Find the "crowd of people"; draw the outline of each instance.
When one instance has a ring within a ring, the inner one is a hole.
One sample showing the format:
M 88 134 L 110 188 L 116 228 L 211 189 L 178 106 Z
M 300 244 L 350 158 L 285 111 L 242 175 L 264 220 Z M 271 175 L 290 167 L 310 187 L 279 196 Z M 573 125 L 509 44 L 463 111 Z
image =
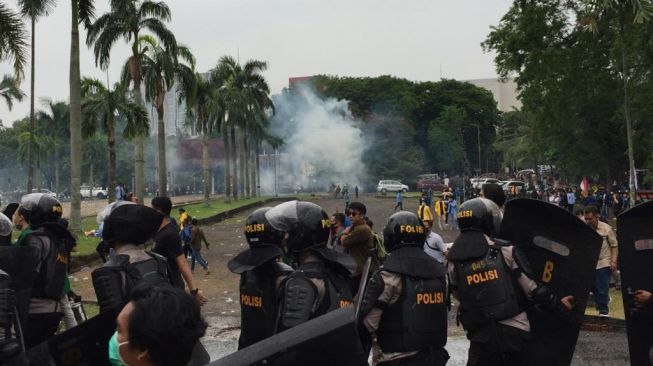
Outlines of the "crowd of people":
M 568 317 L 575 304 L 573 294 L 556 294 L 538 278 L 532 277 L 524 263 L 515 258 L 518 248 L 498 239 L 506 193 L 497 185 L 485 184 L 478 197 L 459 203 L 455 192 L 448 191 L 433 201 L 429 194 L 422 195 L 416 212 L 396 210 L 378 234 L 367 214 L 367 206 L 359 201 L 348 202 L 344 212 L 328 215 L 324 209 L 313 202 L 291 201 L 255 210 L 247 217 L 243 231 L 249 247 L 229 261 L 228 269 L 240 276 L 241 333 L 238 346 L 239 350 L 336 310 L 357 305 L 358 315 L 355 336 L 326 333 L 289 349 L 266 358 L 265 362 L 276 364 L 338 364 L 365 365 L 371 351 L 375 365 L 446 365 L 447 319 L 451 295 L 459 301 L 458 317 L 470 341 L 468 365 L 523 365 L 530 336 L 529 319 L 525 311 L 529 304 Z M 149 207 L 122 200 L 108 205 L 98 215 L 100 237 L 110 250 L 106 262 L 91 274 L 101 314 L 116 316 L 116 331 L 107 342 L 106 356 L 115 365 L 183 365 L 192 360 L 197 364 L 208 363 L 208 355 L 199 342 L 207 327 L 199 308 L 208 301 L 192 277 L 196 261 L 209 273 L 208 265 L 201 254 L 202 243 L 210 248 L 198 221 L 181 208 L 177 221 L 171 217 L 172 203 L 168 197 L 155 197 Z M 76 240 L 61 218 L 61 205 L 56 199 L 39 193 L 25 195 L 11 214 L 13 226 L 21 231 L 10 248 L 36 248 L 33 264 L 36 274 L 23 327 L 25 346 L 28 350 L 54 336 L 63 314 L 63 304 L 69 293 L 66 288 L 67 262 Z M 617 269 L 617 241 L 612 227 L 601 220 L 601 208 L 589 203 L 577 215 L 603 238 L 592 291 L 600 316 L 608 316 L 610 277 Z M 460 234 L 449 247 L 433 229 L 437 225 L 439 229 L 460 230 Z M 652 294 L 644 289 L 634 291 L 635 306 L 650 307 Z M 578 210 L 578 203 L 569 196 L 563 209 Z M 191 265 L 183 251 L 186 241 L 190 249 Z M 146 250 L 146 243 L 152 243 L 152 250 Z

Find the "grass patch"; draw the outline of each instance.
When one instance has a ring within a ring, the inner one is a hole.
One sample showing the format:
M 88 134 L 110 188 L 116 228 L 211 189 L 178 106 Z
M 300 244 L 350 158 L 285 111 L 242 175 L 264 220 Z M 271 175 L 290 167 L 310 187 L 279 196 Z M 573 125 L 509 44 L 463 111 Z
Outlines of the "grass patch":
M 615 290 L 614 288 L 610 288 L 609 293 L 611 300 L 608 305 L 609 309 L 609 316 L 612 318 L 625 319 L 625 315 L 622 298 L 622 294 L 621 290 Z M 594 306 L 594 301 L 591 295 L 586 309 L 585 314 L 588 315 L 598 316 L 598 312 Z
M 211 200 L 208 207 L 203 203 L 198 203 L 173 207 L 172 216 L 178 220 L 178 213 L 177 208 L 181 207 L 185 208 L 188 214 L 195 218 L 200 219 L 209 217 L 223 212 L 267 199 L 269 197 L 256 197 L 258 198 L 240 199 L 237 201 L 233 201 L 229 204 L 225 203 L 223 198 Z M 87 255 L 94 252 L 100 239 L 96 237 L 85 237 L 83 232 L 81 233 L 75 233 L 78 235 L 77 250 L 73 255 Z M 95 217 L 87 217 L 82 219 L 82 227 L 84 231 L 88 231 L 99 228 Z

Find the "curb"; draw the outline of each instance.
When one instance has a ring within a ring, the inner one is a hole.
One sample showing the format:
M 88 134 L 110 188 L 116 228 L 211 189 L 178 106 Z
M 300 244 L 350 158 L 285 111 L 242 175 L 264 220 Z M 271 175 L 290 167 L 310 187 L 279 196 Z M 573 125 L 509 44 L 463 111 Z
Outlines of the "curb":
M 610 318 L 602 318 L 597 316 L 591 315 L 584 315 L 583 322 L 581 326 L 581 330 L 587 331 L 598 332 L 626 332 L 626 321 L 622 319 Z
M 236 208 L 211 216 L 206 218 L 198 219 L 198 224 L 203 225 L 217 223 L 253 208 L 265 205 L 266 203 L 273 202 L 282 202 L 294 200 L 297 200 L 297 197 L 292 196 L 290 197 L 271 197 L 261 201 L 255 202 Z M 100 256 L 95 252 L 89 254 L 71 257 L 70 270 L 71 272 L 76 271 L 85 266 L 90 264 L 91 262 L 100 260 Z M 198 202 L 192 202 L 175 205 L 173 208 L 190 204 L 200 203 L 205 200 L 201 200 Z

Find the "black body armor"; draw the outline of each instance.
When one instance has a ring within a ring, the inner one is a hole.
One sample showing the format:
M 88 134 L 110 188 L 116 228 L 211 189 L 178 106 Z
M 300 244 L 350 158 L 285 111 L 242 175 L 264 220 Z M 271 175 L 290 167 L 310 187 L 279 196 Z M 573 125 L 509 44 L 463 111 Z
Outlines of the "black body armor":
M 484 256 L 453 261 L 455 273 L 457 280 L 457 288 L 460 300 L 459 317 L 465 329 L 472 332 L 491 322 L 507 319 L 515 316 L 523 311 L 523 293 L 516 288 L 516 282 L 513 278 L 512 271 L 508 269 L 501 251 L 501 247 L 492 246 L 488 245 Z
M 239 350 L 273 335 L 275 330 L 279 302 L 277 284 L 279 277 L 286 276 L 292 272 L 292 268 L 285 264 L 274 261 L 269 261 L 254 269 L 241 274 L 240 285 L 241 327 L 241 331 L 238 346 Z
M 42 228 L 38 228 L 31 233 L 24 239 L 27 246 L 37 244 L 42 252 L 45 249 L 48 253 L 39 253 L 41 258 L 39 271 L 32 290 L 32 298 L 45 298 L 59 301 L 62 295 L 66 276 L 69 252 L 62 240 L 58 238 Z
M 116 255 L 112 257 L 101 267 L 92 272 L 92 278 L 101 313 L 115 307 L 122 307 L 126 302 L 126 300 L 132 288 L 141 283 L 146 283 L 153 286 L 164 284 L 170 284 L 168 272 L 168 267 L 166 259 L 160 255 L 148 251 L 147 254 L 152 258 L 147 260 L 131 263 L 129 255 Z

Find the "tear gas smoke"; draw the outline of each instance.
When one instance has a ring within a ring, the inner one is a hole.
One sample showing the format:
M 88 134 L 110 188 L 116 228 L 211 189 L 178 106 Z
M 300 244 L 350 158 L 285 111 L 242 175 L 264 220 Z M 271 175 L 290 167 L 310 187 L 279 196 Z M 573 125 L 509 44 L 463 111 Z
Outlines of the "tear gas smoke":
M 325 191 L 333 184 L 347 184 L 352 188 L 356 185 L 361 187 L 366 175 L 363 157 L 367 144 L 360 127 L 362 122 L 353 117 L 345 100 L 321 99 L 308 86 L 302 86 L 273 97 L 276 113 L 271 119 L 271 133 L 283 139 L 284 144 L 278 151 L 279 155 L 264 158 L 269 163 L 261 165 L 261 189 L 265 194 L 275 193 L 275 172 L 272 167 L 276 159 L 276 182 L 278 192 L 295 191 L 299 186 L 304 191 Z

